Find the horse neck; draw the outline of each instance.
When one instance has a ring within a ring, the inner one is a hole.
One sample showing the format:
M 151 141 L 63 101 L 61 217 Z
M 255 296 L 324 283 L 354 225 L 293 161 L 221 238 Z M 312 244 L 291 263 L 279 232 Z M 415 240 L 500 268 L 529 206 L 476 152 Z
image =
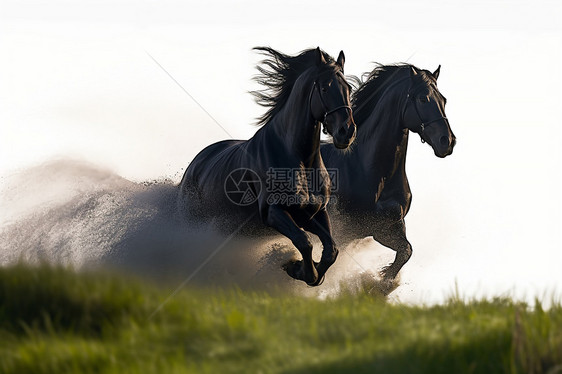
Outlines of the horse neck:
M 310 167 L 319 158 L 320 140 L 320 132 L 321 126 L 320 122 L 314 119 L 311 114 L 310 103 L 310 97 L 313 83 L 312 79 L 299 80 L 295 84 L 295 86 L 287 102 L 277 116 L 272 120 L 271 127 L 283 141 L 284 145 L 288 152 L 297 156 L 306 167 Z
M 389 95 L 376 105 L 372 113 L 358 129 L 358 137 L 356 141 L 356 146 L 354 151 L 362 162 L 363 168 L 371 177 L 390 179 L 401 171 L 405 171 L 405 164 L 409 131 L 402 125 L 402 117 L 403 99 Z M 400 105 L 392 105 L 391 111 L 387 107 L 394 101 Z

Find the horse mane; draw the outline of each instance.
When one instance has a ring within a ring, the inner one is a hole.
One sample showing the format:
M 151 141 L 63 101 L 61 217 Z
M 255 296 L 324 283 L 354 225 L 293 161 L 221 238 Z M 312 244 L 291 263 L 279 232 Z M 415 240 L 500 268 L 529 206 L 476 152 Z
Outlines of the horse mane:
M 269 47 L 256 47 L 252 49 L 257 51 L 267 57 L 258 64 L 257 69 L 260 74 L 254 77 L 255 81 L 266 87 L 265 89 L 251 92 L 255 97 L 256 101 L 259 105 L 270 108 L 262 116 L 258 118 L 256 125 L 261 126 L 266 124 L 280 112 L 290 95 L 295 82 L 302 73 L 311 67 L 315 65 L 318 57 L 315 49 L 308 49 L 301 52 L 295 56 L 286 55 Z M 335 60 L 325 52 L 321 51 L 327 63 L 323 68 L 336 69 Z
M 370 73 L 365 73 L 361 78 L 355 77 L 350 78 L 356 88 L 351 96 L 354 119 L 358 127 L 365 122 L 385 93 L 387 87 L 397 80 L 394 78 L 402 71 L 407 70 L 409 75 L 412 68 L 418 73 L 417 77 L 421 78 L 424 83 L 429 84 L 434 83 L 435 80 L 429 71 L 420 69 L 413 65 L 405 63 L 400 63 L 388 65 L 384 65 L 377 63 L 375 67 Z

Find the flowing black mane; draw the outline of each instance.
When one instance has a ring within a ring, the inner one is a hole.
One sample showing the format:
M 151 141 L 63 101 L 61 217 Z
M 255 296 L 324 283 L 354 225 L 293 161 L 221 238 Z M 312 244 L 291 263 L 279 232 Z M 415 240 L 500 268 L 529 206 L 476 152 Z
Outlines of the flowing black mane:
M 358 88 L 352 93 L 352 103 L 354 119 L 358 127 L 364 123 L 366 119 L 370 116 L 374 108 L 383 96 L 388 86 L 402 77 L 401 71 L 409 71 L 413 68 L 418 74 L 417 76 L 424 82 L 426 87 L 431 85 L 435 80 L 429 71 L 423 70 L 418 68 L 413 65 L 405 63 L 398 63 L 400 64 L 388 65 L 377 64 L 375 68 L 369 73 L 364 74 L 361 79 L 354 77 L 351 79 Z
M 257 125 L 261 126 L 267 124 L 283 107 L 290 95 L 294 84 L 298 77 L 306 70 L 313 66 L 318 57 L 316 49 L 312 49 L 304 50 L 296 56 L 288 56 L 269 47 L 255 47 L 253 49 L 268 57 L 261 61 L 257 68 L 260 73 L 254 79 L 259 83 L 265 86 L 265 89 L 251 92 L 255 97 L 258 104 L 269 108 L 265 114 L 258 119 Z M 321 51 L 327 63 L 323 69 L 339 69 L 332 57 L 323 51 Z

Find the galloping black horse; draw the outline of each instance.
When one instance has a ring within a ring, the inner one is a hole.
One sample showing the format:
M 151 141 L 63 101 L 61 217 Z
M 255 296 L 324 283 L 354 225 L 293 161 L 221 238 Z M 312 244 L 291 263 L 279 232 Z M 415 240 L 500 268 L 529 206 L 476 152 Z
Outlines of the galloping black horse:
M 288 56 L 270 48 L 260 47 L 255 48 L 267 57 L 258 68 L 261 74 L 256 80 L 266 86 L 267 90 L 255 92 L 258 103 L 270 108 L 258 121 L 262 126 L 250 140 L 227 140 L 210 145 L 198 154 L 186 170 L 180 185 L 179 203 L 182 209 L 186 209 L 202 218 L 220 218 L 238 228 L 247 224 L 251 226 L 270 226 L 289 238 L 302 255 L 303 260 L 292 262 L 285 267 L 288 274 L 311 285 L 319 285 L 326 271 L 336 259 L 337 251 L 331 235 L 330 221 L 326 209 L 330 191 L 330 179 L 320 155 L 320 134 L 322 122 L 326 131 L 332 135 L 334 145 L 340 149 L 347 148 L 355 139 L 356 129 L 352 116 L 349 96 L 350 88 L 343 75 L 344 55 L 341 51 L 337 61 L 318 48 L 303 51 L 298 56 Z M 321 263 L 313 263 L 312 254 L 313 246 L 305 230 L 318 236 L 323 244 Z M 276 186 L 278 179 L 274 176 L 288 174 L 296 176 L 290 189 Z M 310 179 L 317 182 L 310 185 Z
M 354 118 L 358 129 L 357 141 L 345 152 L 338 151 L 328 144 L 321 145 L 322 156 L 327 168 L 339 168 L 339 182 L 337 191 L 332 192 L 337 196 L 337 213 L 343 215 L 339 221 L 345 228 L 341 243 L 348 243 L 353 240 L 370 236 L 383 245 L 396 251 L 395 261 L 381 271 L 383 278 L 393 280 L 412 254 L 412 247 L 407 239 L 404 219 L 410 208 L 411 194 L 405 168 L 409 131 L 416 133 L 433 148 L 435 155 L 442 158 L 451 154 L 456 141 L 444 112 L 446 100 L 436 87 L 440 65 L 434 73 L 406 64 L 388 66 L 378 65 L 368 76 L 364 83 L 359 86 L 352 96 Z

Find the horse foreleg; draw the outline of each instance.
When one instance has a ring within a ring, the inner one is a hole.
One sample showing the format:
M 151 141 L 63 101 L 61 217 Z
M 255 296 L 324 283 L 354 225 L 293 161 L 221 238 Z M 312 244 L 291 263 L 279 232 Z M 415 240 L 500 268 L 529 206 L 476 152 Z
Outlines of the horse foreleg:
M 324 208 L 313 217 L 313 218 L 304 228 L 308 231 L 318 236 L 322 243 L 323 249 L 321 260 L 316 266 L 316 269 L 318 273 L 318 280 L 314 285 L 316 286 L 321 284 L 327 271 L 333 264 L 336 260 L 338 255 L 338 251 L 332 236 L 330 220 L 327 212 Z
M 400 220 L 400 221 L 389 224 L 380 225 L 375 231 L 373 238 L 381 244 L 397 252 L 396 254 L 394 262 L 383 268 L 381 274 L 385 279 L 390 280 L 394 279 L 402 268 L 409 260 L 412 254 L 412 247 L 406 237 L 406 232 L 404 220 Z
M 289 238 L 302 255 L 303 260 L 290 262 L 283 267 L 289 275 L 294 278 L 305 282 L 310 285 L 314 285 L 318 279 L 318 274 L 313 262 L 312 255 L 313 246 L 309 238 L 307 233 L 298 226 L 288 212 L 275 205 L 271 205 L 268 210 L 267 224 L 278 231 L 285 236 Z

